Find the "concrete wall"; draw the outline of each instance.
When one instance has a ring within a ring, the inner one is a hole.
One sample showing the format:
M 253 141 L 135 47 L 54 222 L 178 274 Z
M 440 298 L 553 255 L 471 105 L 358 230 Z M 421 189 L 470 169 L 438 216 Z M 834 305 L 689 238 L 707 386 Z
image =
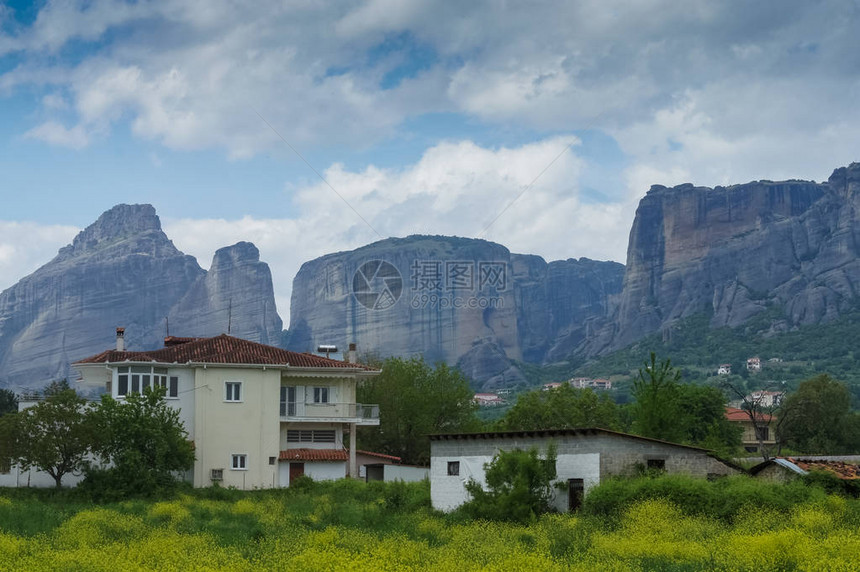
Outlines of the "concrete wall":
M 383 480 L 386 482 L 400 481 L 409 482 L 419 482 L 429 477 L 429 467 L 422 467 L 395 465 L 383 465 L 384 476 Z
M 586 493 L 603 478 L 614 475 L 633 475 L 639 467 L 645 468 L 649 460 L 664 460 L 666 472 L 671 474 L 682 473 L 700 477 L 734 474 L 736 470 L 709 456 L 704 451 L 620 435 L 598 433 L 585 435 L 561 435 L 550 437 L 519 436 L 515 437 L 491 437 L 480 439 L 435 440 L 431 442 L 431 500 L 434 508 L 447 511 L 455 508 L 469 499 L 464 485 L 471 478 L 483 484 L 485 480 L 484 464 L 490 462 L 498 450 L 529 449 L 536 446 L 543 454 L 550 440 L 555 443 L 557 454 L 557 482 L 567 483 L 568 479 L 583 479 Z M 567 489 L 554 491 L 553 505 L 559 510 L 567 511 Z M 460 461 L 460 475 L 451 477 L 447 474 L 449 461 Z
M 345 478 L 347 470 L 347 463 L 343 461 L 331 462 L 293 461 L 291 462 L 304 462 L 304 474 L 317 481 L 330 480 L 335 480 Z M 279 486 L 286 487 L 290 486 L 289 471 L 290 461 L 281 461 L 278 468 L 279 478 Z
M 54 479 L 44 472 L 33 469 L 26 471 L 21 471 L 18 466 L 13 465 L 8 473 L 0 473 L 0 487 L 21 488 L 27 487 L 42 488 L 56 487 Z M 63 487 L 73 487 L 83 480 L 83 475 L 77 474 L 66 474 L 62 480 Z

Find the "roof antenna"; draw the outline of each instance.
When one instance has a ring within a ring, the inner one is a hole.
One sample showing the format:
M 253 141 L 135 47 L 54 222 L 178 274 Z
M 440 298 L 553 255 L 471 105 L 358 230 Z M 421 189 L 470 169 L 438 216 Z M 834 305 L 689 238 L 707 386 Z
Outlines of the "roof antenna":
M 228 319 L 228 324 L 227 333 L 229 336 L 231 332 L 232 316 L 232 296 L 229 300 Z
M 169 317 L 167 316 L 165 316 L 166 332 L 166 337 L 170 337 L 169 330 Z

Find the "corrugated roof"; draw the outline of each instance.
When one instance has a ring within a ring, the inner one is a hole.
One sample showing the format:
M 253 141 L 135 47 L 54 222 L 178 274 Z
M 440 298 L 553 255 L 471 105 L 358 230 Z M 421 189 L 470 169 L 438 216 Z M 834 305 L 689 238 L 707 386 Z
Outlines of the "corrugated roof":
M 347 461 L 349 457 L 348 451 L 344 449 L 318 449 L 299 448 L 280 451 L 279 459 L 290 461 Z
M 143 352 L 107 350 L 99 354 L 74 362 L 76 364 L 118 363 L 125 362 L 187 363 L 240 364 L 328 368 L 354 368 L 372 371 L 378 371 L 363 365 L 335 360 L 306 353 L 299 353 L 222 334 L 211 338 L 189 338 L 193 341 L 175 344 L 156 350 Z

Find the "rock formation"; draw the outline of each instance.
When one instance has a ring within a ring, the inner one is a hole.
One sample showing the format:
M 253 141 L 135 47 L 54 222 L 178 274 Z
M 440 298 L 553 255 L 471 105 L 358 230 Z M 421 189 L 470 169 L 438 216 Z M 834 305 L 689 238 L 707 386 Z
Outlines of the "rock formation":
M 165 334 L 165 318 L 169 316 L 171 334 L 192 336 L 220 334 L 227 329 L 225 301 L 233 298 L 234 333 L 254 339 L 277 340 L 282 327 L 275 311 L 270 274 L 252 245 L 244 243 L 219 251 L 209 274 L 201 268 L 194 258 L 179 251 L 163 232 L 154 209 L 151 205 L 119 205 L 102 214 L 98 220 L 83 231 L 51 261 L 0 294 L 0 385 L 20 389 L 39 388 L 47 383 L 70 375 L 69 362 L 113 346 L 116 326 L 126 327 L 126 345 L 131 348 L 148 349 L 159 347 Z
M 711 326 L 738 326 L 775 304 L 784 310 L 784 321 L 771 325 L 777 330 L 804 324 L 832 321 L 856 301 L 860 286 L 860 166 L 858 162 L 836 170 L 826 183 L 793 180 L 781 182 L 761 181 L 727 187 L 705 188 L 688 184 L 669 188 L 654 185 L 640 203 L 631 232 L 623 290 L 616 312 L 597 334 L 580 346 L 580 351 L 591 354 L 619 349 L 648 334 L 669 328 L 680 319 L 705 312 L 711 315 Z
M 282 322 L 276 311 L 271 273 L 267 264 L 260 261 L 259 250 L 250 242 L 240 242 L 232 246 L 219 249 L 215 254 L 209 271 L 198 278 L 185 295 L 170 311 L 171 334 L 195 336 L 213 336 L 228 332 L 234 336 L 264 344 L 278 345 L 281 338 Z
M 610 296 L 619 293 L 624 269 L 621 264 L 584 259 L 546 263 L 541 257 L 512 254 L 502 245 L 482 240 L 437 236 L 413 236 L 401 239 L 387 239 L 352 251 L 328 255 L 303 264 L 293 283 L 289 349 L 311 351 L 319 344 L 345 345 L 356 341 L 360 348 L 383 356 L 423 354 L 428 361 L 442 360 L 457 365 L 483 388 L 521 384 L 524 378 L 510 360 L 526 360 L 539 363 L 551 356 L 565 356 L 582 341 L 588 320 L 606 315 Z

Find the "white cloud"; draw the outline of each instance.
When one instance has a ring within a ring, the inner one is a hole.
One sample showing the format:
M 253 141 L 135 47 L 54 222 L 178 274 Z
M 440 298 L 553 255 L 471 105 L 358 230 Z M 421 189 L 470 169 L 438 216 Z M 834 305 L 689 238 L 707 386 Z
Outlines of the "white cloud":
M 50 144 L 75 149 L 81 149 L 87 146 L 90 141 L 90 136 L 82 125 L 77 125 L 71 128 L 67 128 L 59 123 L 52 121 L 48 121 L 26 132 L 24 137 L 43 141 Z
M 0 221 L 0 290 L 6 289 L 53 258 L 59 249 L 69 243 L 80 229 L 72 226 L 56 225 L 45 225 L 33 222 L 14 222 Z

